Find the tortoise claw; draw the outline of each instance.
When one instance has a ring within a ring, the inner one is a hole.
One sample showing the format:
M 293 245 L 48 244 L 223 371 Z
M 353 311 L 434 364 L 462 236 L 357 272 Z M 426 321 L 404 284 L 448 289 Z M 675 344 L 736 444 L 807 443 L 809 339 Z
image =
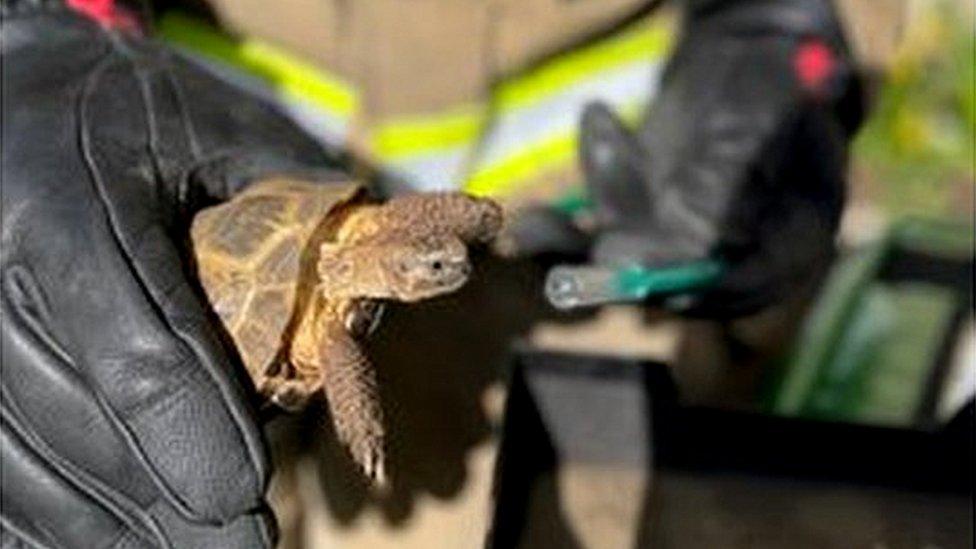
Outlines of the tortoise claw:
M 306 405 L 313 391 L 307 384 L 301 380 L 295 379 L 269 379 L 265 383 L 261 391 L 271 403 L 288 412 L 297 412 L 303 409 Z

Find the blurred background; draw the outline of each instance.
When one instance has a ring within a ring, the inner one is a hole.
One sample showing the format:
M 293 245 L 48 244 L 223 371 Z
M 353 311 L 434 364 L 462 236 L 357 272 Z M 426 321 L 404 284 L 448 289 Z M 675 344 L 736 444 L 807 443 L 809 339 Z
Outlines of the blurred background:
M 839 0 L 835 3 L 869 98 L 869 115 L 850 146 L 849 196 L 839 235 L 841 252 L 816 288 L 760 314 L 728 322 L 682 320 L 651 308 L 618 304 L 566 315 L 544 300 L 542 282 L 550 264 L 540 257 L 484 258 L 474 281 L 458 295 L 416 307 L 394 309 L 372 343 L 390 423 L 392 490 L 378 495 L 363 486 L 327 428 L 323 408 L 272 420 L 268 427 L 278 465 L 273 494 L 286 548 L 445 547 L 970 547 L 972 543 L 972 401 L 976 383 L 976 335 L 972 304 L 976 106 L 974 83 L 974 7 L 971 0 Z M 579 113 L 588 101 L 601 98 L 626 121 L 636 121 L 656 93 L 661 71 L 677 38 L 679 10 L 632 0 L 571 1 L 324 0 L 156 2 L 156 35 L 224 77 L 275 102 L 327 146 L 341 151 L 350 169 L 385 191 L 458 189 L 499 198 L 514 216 L 532 204 L 545 203 L 572 210 L 584 202 L 577 151 Z

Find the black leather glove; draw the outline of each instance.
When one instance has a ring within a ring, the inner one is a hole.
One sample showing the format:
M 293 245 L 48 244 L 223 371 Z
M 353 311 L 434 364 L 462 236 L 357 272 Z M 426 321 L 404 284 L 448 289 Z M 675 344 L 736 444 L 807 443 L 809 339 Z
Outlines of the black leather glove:
M 64 9 L 46 5 L 40 10 L 8 10 L 3 20 L 2 92 L 2 254 L 0 260 L 2 295 L 2 381 L 1 385 L 2 547 L 171 547 L 186 548 L 271 547 L 274 539 L 273 521 L 263 500 L 269 465 L 243 380 L 234 370 L 193 279 L 186 246 L 190 215 L 202 205 L 225 198 L 254 178 L 274 172 L 327 165 L 329 157 L 269 106 L 239 93 L 152 42 L 113 34 Z
M 778 300 L 802 284 L 829 259 L 844 197 L 846 143 L 862 118 L 861 92 L 828 0 L 705 0 L 689 2 L 684 33 L 663 77 L 661 91 L 638 130 L 632 134 L 604 107 L 594 104 L 584 113 L 581 129 L 581 157 L 595 207 L 597 234 L 592 256 L 596 263 L 662 265 L 712 258 L 726 263 L 728 272 L 714 289 L 664 303 L 685 314 L 720 317 L 749 313 Z

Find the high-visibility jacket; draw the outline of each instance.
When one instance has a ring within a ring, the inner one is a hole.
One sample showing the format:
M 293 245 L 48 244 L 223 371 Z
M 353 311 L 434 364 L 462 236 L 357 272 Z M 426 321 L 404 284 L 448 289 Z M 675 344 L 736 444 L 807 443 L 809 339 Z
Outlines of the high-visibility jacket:
M 652 10 L 650 0 L 403 0 L 277 0 L 273 9 L 263 0 L 210 0 L 221 26 L 236 36 L 235 40 L 193 19 L 166 13 L 157 27 L 167 39 L 212 61 L 216 69 L 277 97 L 317 137 L 350 148 L 387 171 L 403 186 L 422 190 L 462 188 L 483 195 L 552 198 L 579 180 L 575 151 L 578 116 L 587 101 L 602 100 L 627 119 L 636 120 L 652 98 L 676 30 L 674 10 Z M 872 9 L 874 0 L 839 0 L 841 14 L 860 23 L 848 27 L 860 30 L 868 20 L 873 28 L 898 29 L 891 19 L 905 9 Z M 872 31 L 868 43 L 854 35 L 856 53 L 873 62 L 892 47 L 894 33 Z M 904 5 L 906 0 L 889 0 L 886 4 Z

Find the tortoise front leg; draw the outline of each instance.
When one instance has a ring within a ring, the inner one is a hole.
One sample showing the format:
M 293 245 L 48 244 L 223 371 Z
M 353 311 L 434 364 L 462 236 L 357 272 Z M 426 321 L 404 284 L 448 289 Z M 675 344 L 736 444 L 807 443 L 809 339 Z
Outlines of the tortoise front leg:
M 313 393 L 321 390 L 325 395 L 337 437 L 369 478 L 379 486 L 385 483 L 384 454 L 385 435 L 374 368 L 363 351 L 359 342 L 346 327 L 350 315 L 374 313 L 368 303 L 350 302 L 317 303 L 306 315 L 296 333 L 289 356 L 294 367 L 294 377 L 271 382 L 280 400 L 307 399 Z M 365 321 L 354 320 L 350 325 L 356 327 Z
M 378 391 L 375 369 L 364 353 L 360 343 L 346 331 L 340 322 L 335 322 L 324 330 L 324 337 L 320 344 L 318 359 L 322 374 L 322 384 L 337 436 L 350 453 L 354 460 L 374 483 L 380 486 L 385 485 L 385 433 Z

